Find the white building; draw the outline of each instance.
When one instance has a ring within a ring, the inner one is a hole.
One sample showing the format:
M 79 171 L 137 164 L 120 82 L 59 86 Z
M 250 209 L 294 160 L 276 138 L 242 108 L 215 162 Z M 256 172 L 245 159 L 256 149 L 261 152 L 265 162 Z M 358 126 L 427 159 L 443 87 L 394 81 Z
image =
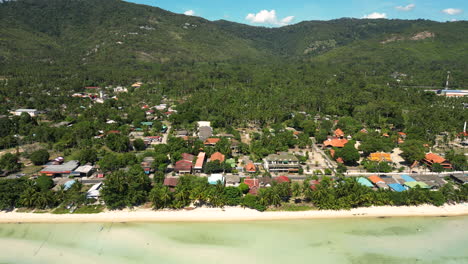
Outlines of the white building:
M 11 114 L 16 115 L 14 116 L 19 116 L 23 113 L 27 113 L 28 114 L 32 117 L 33 117 L 39 114 L 39 111 L 36 109 L 18 109 L 16 110 L 11 112 Z

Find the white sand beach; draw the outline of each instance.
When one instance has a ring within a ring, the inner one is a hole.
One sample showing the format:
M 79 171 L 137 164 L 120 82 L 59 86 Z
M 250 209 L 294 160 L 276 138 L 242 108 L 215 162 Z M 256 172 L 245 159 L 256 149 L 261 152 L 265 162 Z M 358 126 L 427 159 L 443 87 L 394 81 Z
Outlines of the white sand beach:
M 217 208 L 198 208 L 191 210 L 162 210 L 156 211 L 148 209 L 142 209 L 114 211 L 108 211 L 96 214 L 64 214 L 34 213 L 0 212 L 0 223 L 49 223 L 53 222 L 62 223 L 85 222 L 179 222 L 238 221 L 254 221 L 308 219 L 339 218 L 374 217 L 413 217 L 436 216 L 461 216 L 468 215 L 468 203 L 454 205 L 447 205 L 440 207 L 429 205 L 409 207 L 395 207 L 391 206 L 360 208 L 349 210 L 343 210 L 335 211 L 327 210 L 321 211 L 317 210 L 293 212 L 285 211 L 273 211 L 261 212 L 251 209 L 247 209 L 239 207 L 227 207 L 223 209 Z

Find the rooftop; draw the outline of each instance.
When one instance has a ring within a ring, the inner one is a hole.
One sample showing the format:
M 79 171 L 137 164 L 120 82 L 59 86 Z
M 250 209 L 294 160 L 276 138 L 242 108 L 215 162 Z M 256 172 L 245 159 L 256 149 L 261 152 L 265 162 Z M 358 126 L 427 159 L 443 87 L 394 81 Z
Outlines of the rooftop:
M 270 161 L 298 161 L 298 158 L 292 154 L 290 153 L 285 152 L 281 152 L 277 154 L 271 154 L 266 157 L 267 160 Z
M 77 168 L 79 164 L 78 161 L 68 161 L 68 162 L 58 165 L 52 165 L 46 166 L 42 171 L 41 169 L 40 173 L 47 174 L 66 174 L 70 173 Z

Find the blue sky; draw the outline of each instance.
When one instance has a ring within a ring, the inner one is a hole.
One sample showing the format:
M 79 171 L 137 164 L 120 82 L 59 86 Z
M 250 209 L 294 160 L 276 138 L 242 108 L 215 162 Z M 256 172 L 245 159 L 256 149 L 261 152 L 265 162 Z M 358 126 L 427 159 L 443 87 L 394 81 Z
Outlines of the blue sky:
M 414 19 L 422 18 L 439 21 L 468 20 L 468 0 L 291 0 L 287 1 L 283 0 L 126 0 L 131 2 L 155 6 L 177 13 L 184 13 L 199 16 L 211 20 L 223 19 L 252 25 L 269 26 L 280 26 L 297 23 L 306 20 L 327 20 L 345 17 L 363 18 Z

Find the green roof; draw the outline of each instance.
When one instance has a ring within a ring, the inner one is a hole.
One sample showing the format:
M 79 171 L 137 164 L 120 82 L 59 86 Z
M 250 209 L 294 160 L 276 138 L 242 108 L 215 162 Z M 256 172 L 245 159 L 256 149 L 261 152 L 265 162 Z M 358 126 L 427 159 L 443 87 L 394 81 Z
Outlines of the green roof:
M 141 125 L 152 126 L 153 124 L 153 122 L 141 122 Z
M 364 186 L 369 187 L 371 188 L 375 186 L 368 180 L 369 179 L 363 177 L 359 177 L 357 180 L 359 184 L 363 185 Z
M 423 182 L 415 181 L 411 181 L 413 182 L 405 182 L 404 184 L 410 188 L 416 188 L 419 184 L 420 188 L 426 189 L 429 189 L 430 187 L 430 186 Z

